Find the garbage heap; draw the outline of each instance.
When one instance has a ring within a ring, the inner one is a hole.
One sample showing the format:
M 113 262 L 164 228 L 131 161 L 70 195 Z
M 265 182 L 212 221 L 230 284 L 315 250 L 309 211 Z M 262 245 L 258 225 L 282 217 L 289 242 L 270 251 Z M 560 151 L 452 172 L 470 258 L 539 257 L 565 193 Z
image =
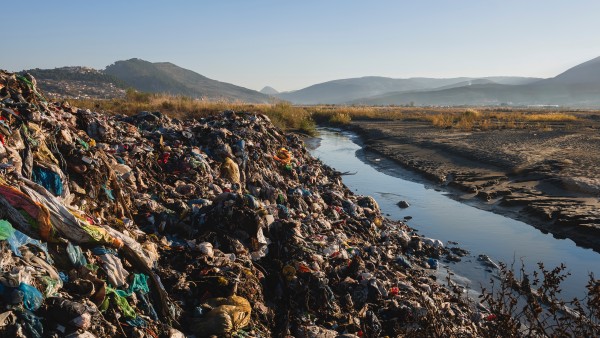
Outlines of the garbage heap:
M 156 112 L 142 112 L 134 116 L 110 116 L 48 101 L 37 88 L 35 78 L 0 71 L 0 336 L 55 337 L 137 337 L 230 336 L 367 337 L 407 335 L 421 336 L 445 328 L 458 335 L 475 336 L 484 314 L 474 312 L 453 292 L 435 282 L 430 269 L 437 267 L 437 259 L 448 252 L 441 242 L 420 237 L 402 223 L 384 219 L 374 198 L 355 195 L 342 184 L 341 174 L 309 155 L 298 136 L 283 133 L 263 114 L 228 112 L 198 120 L 180 121 Z

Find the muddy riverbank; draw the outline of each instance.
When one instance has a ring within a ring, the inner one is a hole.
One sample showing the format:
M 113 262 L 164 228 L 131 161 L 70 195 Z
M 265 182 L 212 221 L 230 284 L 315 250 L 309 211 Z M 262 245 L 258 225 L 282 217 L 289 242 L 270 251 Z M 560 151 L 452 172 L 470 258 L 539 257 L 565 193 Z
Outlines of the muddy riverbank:
M 349 128 L 361 136 L 365 149 L 376 152 L 398 163 L 404 167 L 417 172 L 455 193 L 457 198 L 470 201 L 476 201 L 485 208 L 523 221 L 560 238 L 570 238 L 580 245 L 600 251 L 600 213 L 598 196 L 600 192 L 600 135 L 597 125 L 580 123 L 570 126 L 547 126 L 543 128 L 466 131 L 436 128 L 427 123 L 412 121 L 353 121 Z

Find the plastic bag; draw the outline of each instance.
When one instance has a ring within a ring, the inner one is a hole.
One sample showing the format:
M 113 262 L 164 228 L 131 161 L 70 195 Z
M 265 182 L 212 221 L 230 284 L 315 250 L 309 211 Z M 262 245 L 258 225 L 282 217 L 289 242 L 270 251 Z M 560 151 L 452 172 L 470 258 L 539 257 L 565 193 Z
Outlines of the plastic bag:
M 32 173 L 32 180 L 37 183 L 41 185 L 56 196 L 62 195 L 63 191 L 63 183 L 61 179 L 59 174 L 48 169 L 43 167 L 35 166 Z
M 97 255 L 98 256 L 107 275 L 109 283 L 114 286 L 119 287 L 123 286 L 126 282 L 126 278 L 129 276 L 129 272 L 124 268 L 121 260 L 116 256 L 109 253 Z
M 46 287 L 43 293 L 44 297 L 51 297 L 57 295 L 58 291 L 61 287 L 62 288 L 63 284 L 62 280 L 56 280 L 51 278 L 47 276 L 42 276 L 41 279 L 43 283 Z
M 130 306 L 126 298 L 121 296 L 117 292 L 117 290 L 107 285 L 106 288 L 106 294 L 107 296 L 111 294 L 113 295 L 115 302 L 117 306 L 125 316 L 129 318 L 133 318 L 137 317 L 135 310 Z M 109 297 L 107 297 L 101 307 L 105 311 L 108 307 L 109 303 Z
M 68 254 L 69 259 L 71 262 L 75 267 L 84 266 L 88 263 L 80 247 L 73 244 L 69 242 L 66 250 Z
M 240 171 L 237 163 L 235 163 L 232 159 L 228 158 L 226 158 L 224 163 L 222 164 L 221 168 L 223 176 L 231 181 L 231 183 L 240 183 Z
M 5 240 L 9 238 L 14 234 L 15 230 L 9 222 L 5 220 L 0 220 L 0 240 Z
M 64 325 L 71 325 L 85 330 L 91 326 L 92 315 L 91 315 L 88 307 L 84 304 L 58 297 L 51 297 L 46 300 L 46 302 L 48 309 L 48 317 L 57 322 Z
M 41 305 L 43 301 L 43 297 L 42 293 L 32 286 L 24 283 L 20 283 L 17 289 L 18 292 L 22 293 L 23 297 L 23 303 L 25 308 L 31 311 L 36 311 Z
M 196 319 L 191 323 L 191 328 L 192 332 L 204 335 L 216 334 L 222 336 L 236 331 L 246 326 L 250 323 L 251 313 L 251 306 L 247 299 L 236 295 L 225 298 L 211 298 L 202 306 L 212 308 L 204 317 Z
M 280 148 L 274 156 L 274 159 L 279 162 L 285 165 L 290 164 L 292 160 L 292 155 L 290 151 L 285 148 Z
M 144 274 L 134 274 L 133 280 L 127 290 L 115 290 L 116 294 L 123 297 L 130 297 L 133 293 L 138 291 L 144 294 L 148 293 L 149 291 L 148 281 L 149 277 Z
M 46 259 L 49 263 L 54 263 L 50 257 L 46 244 L 38 240 L 34 239 L 19 231 L 15 230 L 12 236 L 8 237 L 8 242 L 14 254 L 19 257 L 22 257 L 22 255 L 19 248 L 24 245 L 31 244 L 37 247 L 45 253 Z
M 18 317 L 21 322 L 22 327 L 26 337 L 38 338 L 42 338 L 43 334 L 43 326 L 40 317 L 38 317 L 29 311 L 24 310 L 26 311 L 18 312 Z

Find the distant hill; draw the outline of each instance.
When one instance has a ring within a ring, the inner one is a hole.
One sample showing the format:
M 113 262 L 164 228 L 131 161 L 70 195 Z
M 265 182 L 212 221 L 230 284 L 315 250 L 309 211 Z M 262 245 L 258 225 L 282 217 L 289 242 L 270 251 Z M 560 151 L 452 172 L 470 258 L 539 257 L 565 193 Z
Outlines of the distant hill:
M 411 103 L 417 105 L 496 105 L 500 104 L 517 105 L 553 105 L 577 107 L 600 107 L 600 57 L 571 68 L 553 78 L 545 79 L 528 83 L 516 84 L 502 84 L 498 82 L 490 83 L 466 84 L 462 86 L 456 84 L 450 88 L 439 88 L 431 90 L 401 91 L 372 96 L 350 101 L 352 103 L 370 105 L 388 105 L 392 104 L 401 105 Z M 486 78 L 493 82 L 493 78 Z
M 165 93 L 215 100 L 219 99 L 257 103 L 269 102 L 272 98 L 256 91 L 231 84 L 210 79 L 199 74 L 167 62 L 153 63 L 139 59 L 132 59 L 124 61 L 118 61 L 102 70 L 98 70 L 87 67 L 64 67 L 52 69 L 32 69 L 23 71 L 20 73 L 31 73 L 36 79 L 40 88 L 50 96 L 58 98 L 98 98 L 105 99 L 125 96 L 125 88 L 133 88 L 139 91 Z
M 40 88 L 50 97 L 71 98 L 81 99 L 82 98 L 100 98 L 104 99 L 124 96 L 125 92 L 126 84 L 115 77 L 106 74 L 101 71 L 87 67 L 61 67 L 53 69 L 39 69 L 39 68 L 22 71 L 21 73 L 29 73 L 35 77 Z
M 139 59 L 129 59 L 131 60 L 118 61 L 106 68 L 103 72 L 119 79 L 128 85 L 138 90 L 146 92 L 165 93 L 176 95 L 182 95 L 199 98 L 204 98 L 212 100 L 223 99 L 230 101 L 238 100 L 243 102 L 262 103 L 270 101 L 268 96 L 253 90 L 231 84 L 210 79 L 195 72 L 180 67 L 168 62 L 161 62 L 153 63 Z
M 86 67 L 66 67 L 51 69 L 32 69 L 22 72 L 29 72 L 36 78 L 40 87 L 50 96 L 68 98 L 104 98 L 123 97 L 126 88 L 131 87 L 140 91 L 167 93 L 214 100 L 221 99 L 254 103 L 268 103 L 275 97 L 297 104 L 330 104 L 401 105 L 409 104 L 420 105 L 553 105 L 600 108 L 600 57 L 571 68 L 553 78 L 543 79 L 535 78 L 502 76 L 474 78 L 470 77 L 461 77 L 441 79 L 429 78 L 419 78 L 397 79 L 374 76 L 335 80 L 317 84 L 296 91 L 279 93 L 268 85 L 259 92 L 231 84 L 214 80 L 167 62 L 154 63 L 138 59 L 118 61 L 101 71 Z
M 549 83 L 567 85 L 580 85 L 585 84 L 594 85 L 600 85 L 600 57 L 598 57 L 571 68 L 553 78 L 547 80 L 542 83 L 546 84 Z
M 525 101 L 532 99 L 532 93 L 521 89 L 513 88 L 518 86 L 490 83 L 486 84 L 478 84 L 435 90 L 390 93 L 378 96 L 355 100 L 351 103 L 369 105 L 405 105 L 409 104 L 414 105 L 447 105 L 451 106 L 462 105 L 486 105 L 515 104 L 515 100 L 519 104 Z
M 282 99 L 298 104 L 317 104 L 321 103 L 332 104 L 340 104 L 349 102 L 361 98 L 373 97 L 393 92 L 406 92 L 449 87 L 467 85 L 469 81 L 482 82 L 480 81 L 507 84 L 518 84 L 535 82 L 541 79 L 534 78 L 508 77 L 471 78 L 467 77 L 449 78 L 445 79 L 423 78 L 396 79 L 384 77 L 371 77 L 354 78 L 330 81 L 310 86 L 293 92 L 281 93 L 277 96 Z
M 272 87 L 268 86 L 265 86 L 264 88 L 260 90 L 260 92 L 266 95 L 274 95 L 279 94 L 279 91 L 278 91 Z

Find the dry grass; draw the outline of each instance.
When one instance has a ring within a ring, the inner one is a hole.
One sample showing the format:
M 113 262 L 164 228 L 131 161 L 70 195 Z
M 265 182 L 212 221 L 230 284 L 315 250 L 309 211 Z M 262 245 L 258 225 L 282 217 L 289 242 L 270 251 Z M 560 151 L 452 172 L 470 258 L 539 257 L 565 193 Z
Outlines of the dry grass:
M 188 118 L 201 118 L 227 110 L 240 111 L 248 111 L 262 113 L 268 116 L 276 126 L 288 130 L 297 130 L 310 134 L 314 134 L 316 125 L 312 119 L 310 111 L 305 108 L 291 105 L 285 102 L 278 102 L 270 104 L 251 104 L 242 102 L 220 101 L 211 101 L 191 98 L 183 96 L 174 96 L 162 94 L 151 94 L 128 91 L 126 97 L 122 99 L 100 100 L 76 100 L 72 102 L 74 106 L 116 114 L 132 115 L 144 111 L 160 111 L 172 117 L 183 119 Z
M 578 117 L 572 114 L 557 112 L 548 112 L 540 111 L 536 112 L 516 111 L 501 112 L 489 110 L 490 111 L 483 111 L 472 109 L 468 109 L 462 112 L 437 112 L 424 117 L 430 121 L 434 126 L 442 128 L 454 128 L 462 130 L 471 130 L 476 129 L 480 130 L 530 128 L 548 131 L 553 129 L 546 123 L 564 123 L 576 121 Z
M 441 114 L 432 115 L 430 116 L 430 120 L 433 125 L 437 127 L 444 128 L 451 128 L 454 124 L 454 118 L 451 114 L 447 113 L 439 113 Z
M 329 118 L 329 123 L 334 124 L 346 125 L 350 123 L 351 121 L 351 115 L 347 113 L 337 112 Z
M 441 128 L 453 128 L 463 130 L 481 130 L 527 128 L 540 128 L 544 130 L 550 130 L 548 123 L 566 123 L 578 120 L 577 114 L 554 110 L 515 108 L 499 108 L 483 107 L 474 109 L 439 107 L 411 107 L 391 106 L 381 107 L 330 105 L 310 106 L 298 106 L 283 102 L 275 102 L 267 104 L 250 104 L 242 102 L 200 100 L 182 96 L 141 93 L 129 89 L 125 98 L 108 100 L 75 100 L 73 104 L 79 107 L 102 111 L 129 115 L 144 111 L 160 111 L 176 118 L 200 118 L 226 110 L 259 112 L 268 115 L 276 126 L 288 130 L 298 130 L 310 134 L 315 134 L 315 122 L 325 124 L 347 124 L 352 121 L 377 119 L 384 120 L 419 121 Z

